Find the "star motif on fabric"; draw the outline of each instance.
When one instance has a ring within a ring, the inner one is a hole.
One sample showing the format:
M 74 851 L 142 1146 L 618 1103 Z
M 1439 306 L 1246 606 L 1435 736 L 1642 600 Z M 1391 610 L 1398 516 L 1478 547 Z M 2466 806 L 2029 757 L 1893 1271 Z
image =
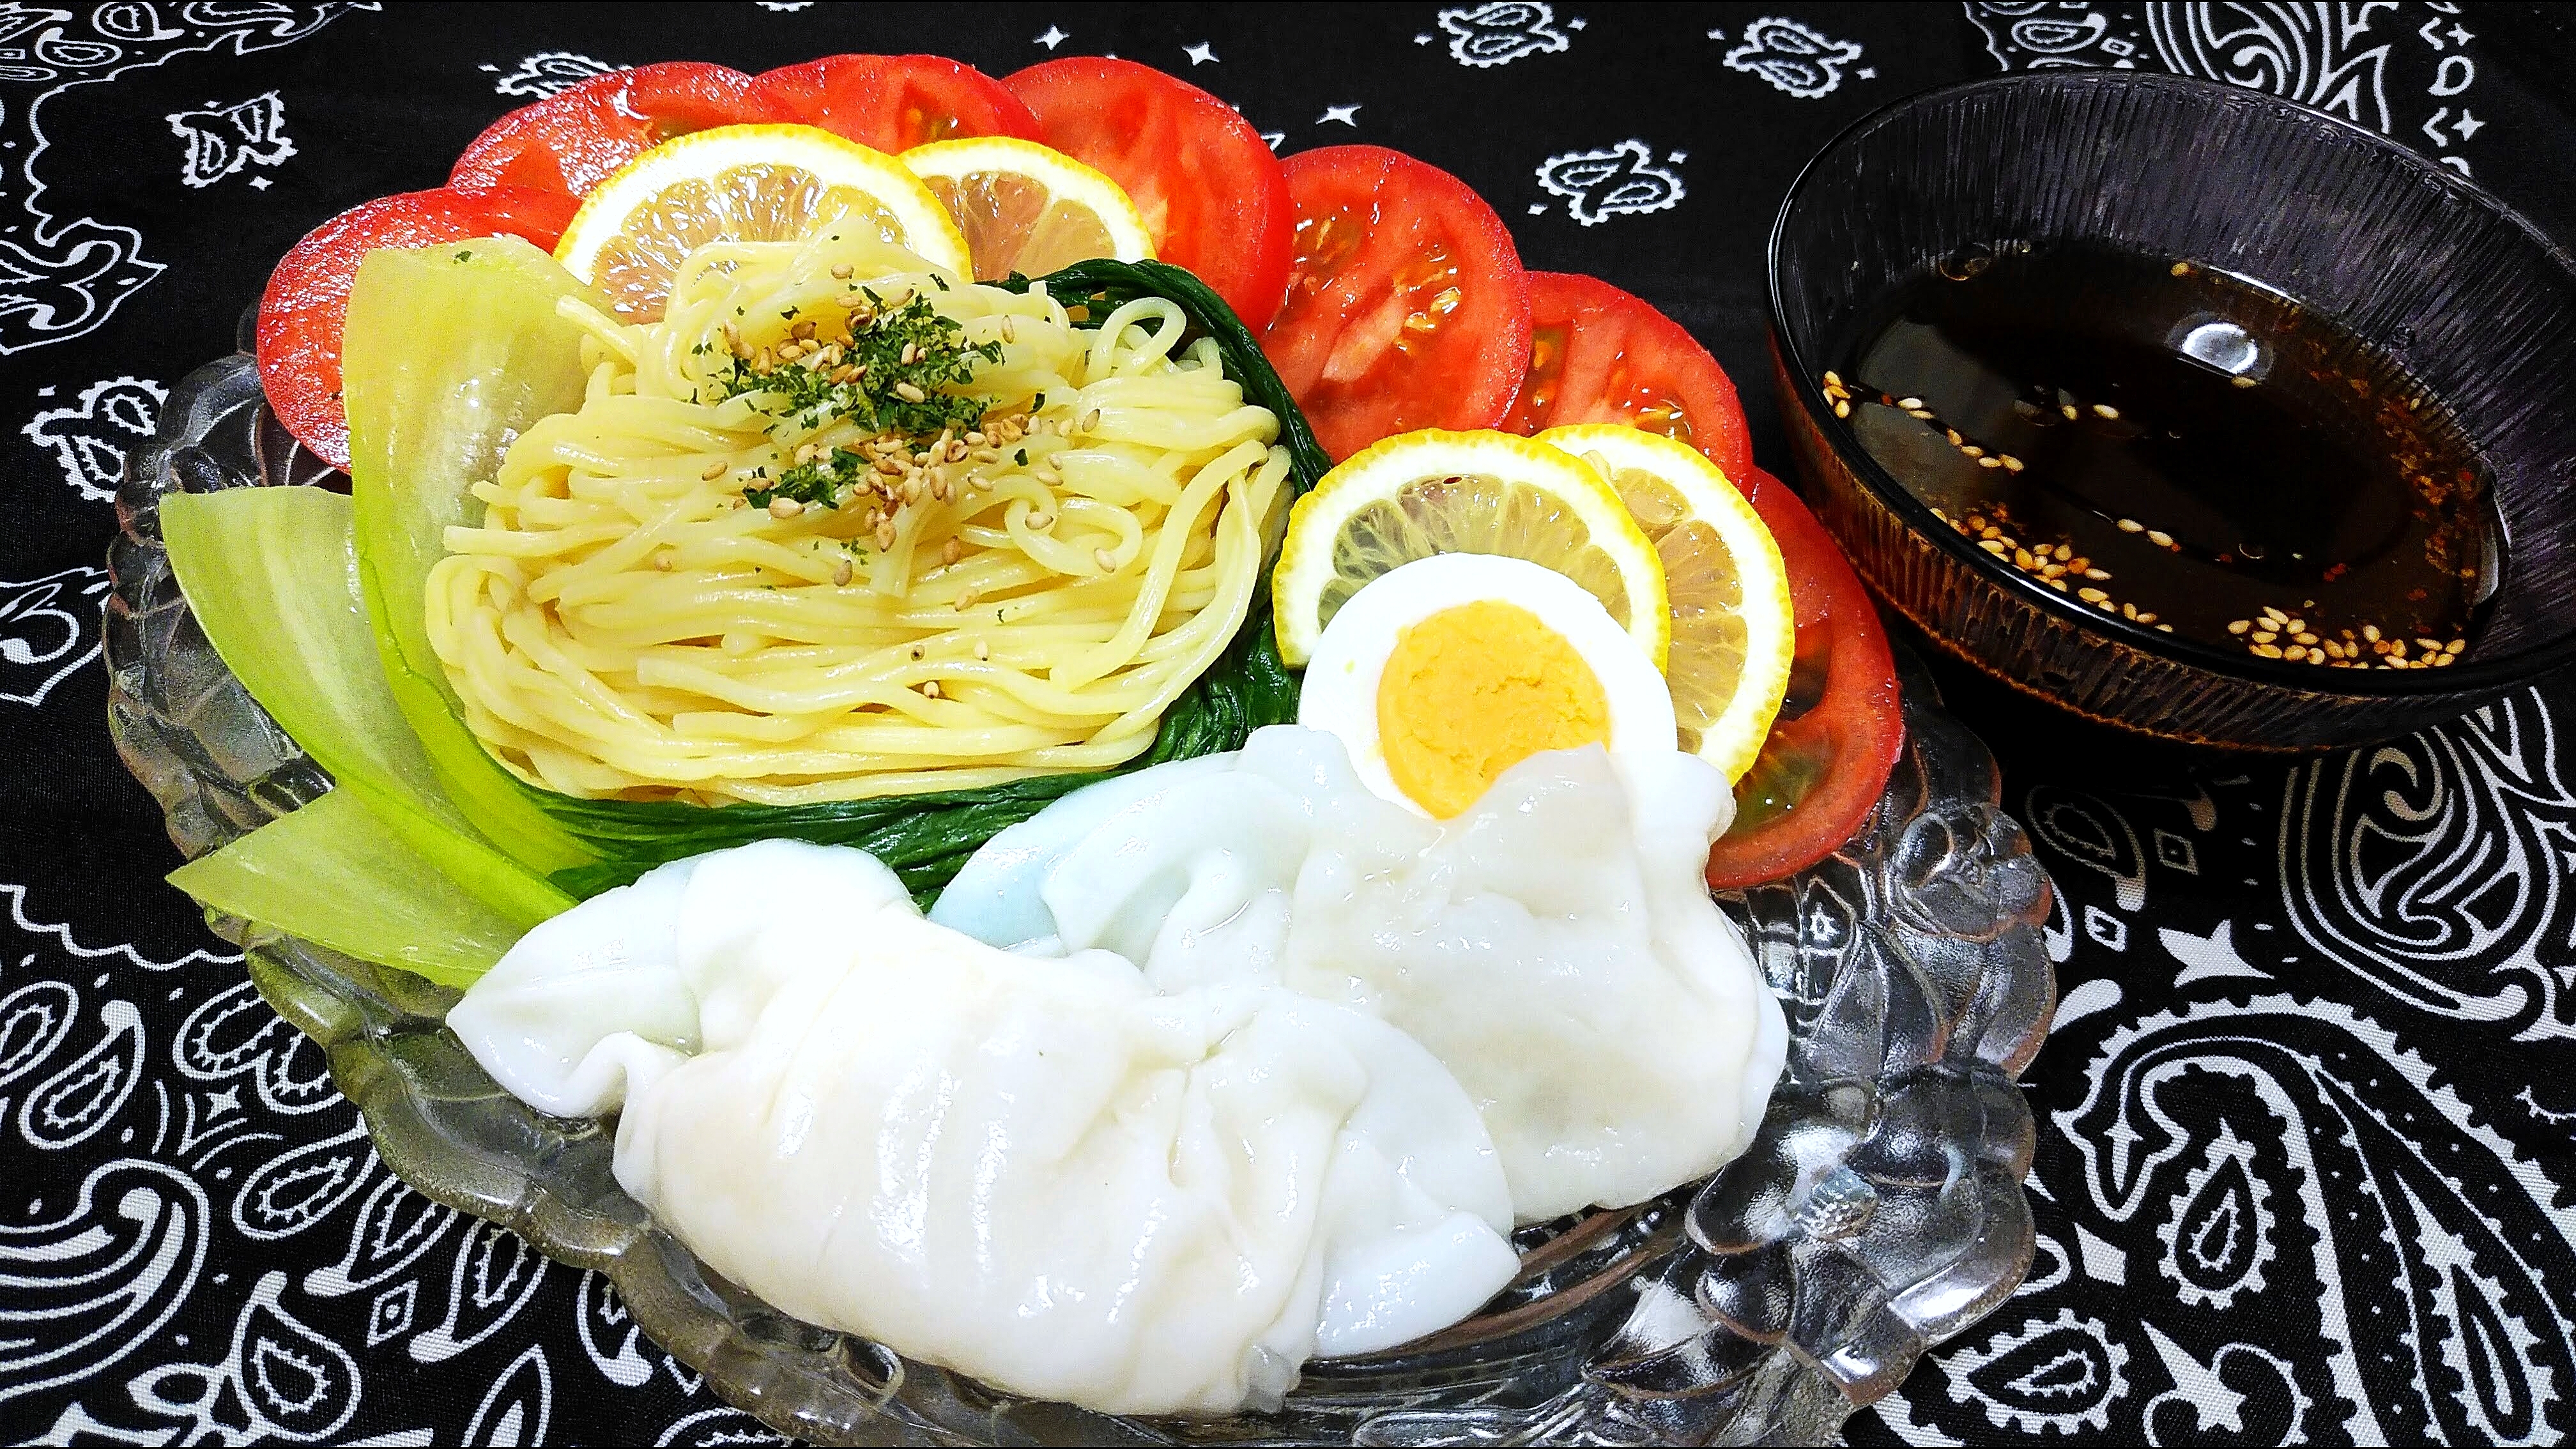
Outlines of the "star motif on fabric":
M 1337 122 L 1356 128 L 1355 114 L 1361 107 L 1355 104 L 1346 106 L 1329 106 L 1316 123 L 1318 125 Z
M 1194 67 L 1200 64 L 1215 62 L 1219 60 L 1209 43 L 1203 41 L 1193 46 L 1185 47 L 1184 53 Z
M 209 1117 L 218 1117 L 239 1109 L 239 1087 L 235 1085 L 208 1094 Z
M 1854 74 L 1857 79 L 1870 80 L 1877 78 L 1877 73 L 1874 67 L 1865 67 L 1856 70 Z
M 2485 127 L 2488 123 L 2478 120 L 2464 107 L 2452 127 L 2454 134 L 2464 141 L 2470 139 L 2476 131 Z
M 1052 24 L 1046 32 L 1035 39 L 1033 43 L 1041 44 L 1051 50 L 1059 46 L 1062 42 L 1071 37 Z

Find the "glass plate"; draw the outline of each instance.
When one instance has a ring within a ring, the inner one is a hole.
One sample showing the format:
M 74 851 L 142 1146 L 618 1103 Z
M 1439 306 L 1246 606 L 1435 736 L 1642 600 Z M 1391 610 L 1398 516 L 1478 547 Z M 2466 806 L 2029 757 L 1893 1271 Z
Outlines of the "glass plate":
M 2052 888 L 2018 824 L 2001 811 L 1993 759 L 1910 667 L 1904 691 L 1909 742 L 1873 824 L 1841 855 L 1783 882 L 1721 896 L 1789 1014 L 1789 1062 L 1754 1148 L 1713 1178 L 1644 1205 L 1523 1230 L 1523 1274 L 1474 1319 L 1385 1355 L 1311 1363 L 1281 1412 L 1216 1420 L 1120 1419 L 1010 1396 L 871 1342 L 792 1321 L 709 1272 L 615 1185 L 609 1129 L 537 1114 L 498 1089 L 440 1022 L 453 993 L 226 917 L 211 924 L 243 947 L 251 976 L 269 1003 L 324 1048 L 337 1087 L 358 1104 L 384 1161 L 428 1197 L 510 1227 L 553 1258 L 610 1276 L 641 1329 L 733 1402 L 784 1432 L 827 1443 L 1349 1443 L 1416 1446 L 1578 1441 L 1619 1444 L 1828 1442 L 1853 1410 L 1898 1386 L 1927 1348 L 1962 1331 L 2012 1293 L 2032 1260 L 2033 1228 L 2023 1189 L 2035 1124 L 2015 1080 L 2041 1044 L 2055 996 L 2041 931 Z M 239 354 L 199 369 L 172 392 L 153 443 L 135 452 L 121 496 L 106 639 L 112 731 L 124 760 L 164 808 L 173 841 L 193 858 L 320 794 L 331 782 L 251 701 L 196 628 L 159 543 L 156 502 L 169 491 L 326 482 L 337 476 L 294 444 L 265 406 L 251 360 Z

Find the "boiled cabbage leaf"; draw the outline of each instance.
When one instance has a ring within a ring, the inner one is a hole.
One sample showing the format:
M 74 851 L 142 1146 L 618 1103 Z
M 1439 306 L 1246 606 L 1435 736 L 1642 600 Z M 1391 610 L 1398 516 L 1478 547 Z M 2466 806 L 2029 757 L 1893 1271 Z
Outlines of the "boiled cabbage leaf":
M 353 957 L 410 971 L 443 985 L 464 987 L 488 971 L 523 933 L 526 923 L 502 914 L 469 892 L 363 802 L 356 791 L 339 788 L 174 872 L 168 879 L 210 909 L 256 922 Z
M 485 842 L 441 789 L 436 771 L 386 685 L 360 586 L 351 499 L 318 488 L 288 486 L 170 495 L 160 505 L 159 518 L 170 561 L 199 626 L 224 662 L 271 718 L 418 859 L 433 865 L 490 911 L 524 928 L 569 907 L 572 899 Z
M 583 864 L 597 855 L 540 809 L 534 794 L 489 755 L 471 731 L 428 637 L 423 608 L 427 575 L 443 556 L 446 527 L 480 524 L 483 507 L 470 488 L 495 476 L 510 442 L 540 417 L 577 408 L 584 393 L 579 326 L 557 314 L 565 297 L 596 298 L 545 253 L 517 238 L 497 237 L 413 250 L 377 250 L 362 260 L 350 297 L 342 353 L 361 577 L 386 679 L 452 801 L 496 845 L 540 873 Z

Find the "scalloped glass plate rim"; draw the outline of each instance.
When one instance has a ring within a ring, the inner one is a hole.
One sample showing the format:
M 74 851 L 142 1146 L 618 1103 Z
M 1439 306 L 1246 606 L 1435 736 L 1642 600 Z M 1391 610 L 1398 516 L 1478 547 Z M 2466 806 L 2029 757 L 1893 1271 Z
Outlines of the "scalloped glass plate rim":
M 1992 756 L 1940 708 L 1927 677 L 1907 670 L 1908 752 L 1871 827 L 1838 857 L 1783 882 L 1722 896 L 1791 1013 L 1793 1062 L 1755 1149 L 1715 1176 L 1636 1209 L 1592 1214 L 1526 1240 L 1524 1279 L 1482 1317 L 1377 1360 L 1316 1363 L 1281 1412 L 1208 1421 L 1117 1419 L 1005 1395 L 859 1339 L 791 1321 L 708 1274 L 608 1176 L 611 1132 L 601 1124 L 543 1118 L 503 1095 L 438 1022 L 449 992 L 225 919 L 262 997 L 320 1046 L 391 1171 L 431 1199 L 519 1232 L 549 1257 L 607 1275 L 637 1327 L 732 1402 L 780 1431 L 819 1441 L 1155 1443 L 1240 1439 L 1428 1445 L 1584 1434 L 1608 1440 L 1832 1440 L 1853 1408 L 1892 1390 L 1919 1356 L 2007 1298 L 2031 1263 L 2031 1224 L 2022 1186 L 2035 1126 L 2013 1083 L 2041 1043 L 2055 996 L 2041 929 L 2053 894 L 2017 824 L 2001 811 Z M 153 506 L 166 491 L 322 482 L 329 469 L 295 446 L 264 405 L 250 359 L 238 354 L 203 367 L 172 390 L 153 442 L 135 451 L 121 492 L 107 635 L 111 731 L 128 766 L 163 806 L 173 841 L 192 858 L 329 788 L 329 780 L 259 713 L 192 625 L 158 544 Z M 1969 1243 L 1904 1285 L 1853 1280 L 1840 1242 L 1862 1238 L 1882 1187 L 1848 1162 L 1812 1181 L 1754 1181 L 1797 1137 L 1864 1161 L 1880 1116 L 1926 1096 L 1980 1112 L 1975 1140 L 1939 1142 L 1960 1163 L 1937 1200 L 1976 1218 Z M 1749 1282 L 1782 1280 L 1801 1320 L 1852 1322 L 1843 1338 L 1804 1344 L 1785 1317 L 1765 1344 L 1739 1334 L 1705 1305 Z M 1638 1302 L 1661 1285 L 1698 1303 L 1699 1327 L 1674 1344 L 1648 1340 Z M 1764 1193 L 1791 1218 L 1761 1242 L 1741 1241 L 1746 1205 Z M 1732 1346 L 1734 1366 L 1675 1371 L 1674 1362 Z M 1908 1018 L 1887 999 L 1910 990 L 1930 1014 Z M 1877 991 L 1877 1017 L 1850 1004 Z

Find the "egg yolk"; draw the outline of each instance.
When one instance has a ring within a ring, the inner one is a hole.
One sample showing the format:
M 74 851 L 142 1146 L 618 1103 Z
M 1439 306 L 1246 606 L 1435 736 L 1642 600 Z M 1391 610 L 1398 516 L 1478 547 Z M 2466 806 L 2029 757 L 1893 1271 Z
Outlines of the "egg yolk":
M 1598 676 L 1576 648 L 1527 609 L 1490 599 L 1457 605 L 1427 616 L 1401 633 L 1381 673 L 1377 701 L 1381 755 L 1397 788 L 1435 818 L 1451 818 L 1471 806 L 1505 770 L 1536 752 L 1608 742 L 1608 703 Z

